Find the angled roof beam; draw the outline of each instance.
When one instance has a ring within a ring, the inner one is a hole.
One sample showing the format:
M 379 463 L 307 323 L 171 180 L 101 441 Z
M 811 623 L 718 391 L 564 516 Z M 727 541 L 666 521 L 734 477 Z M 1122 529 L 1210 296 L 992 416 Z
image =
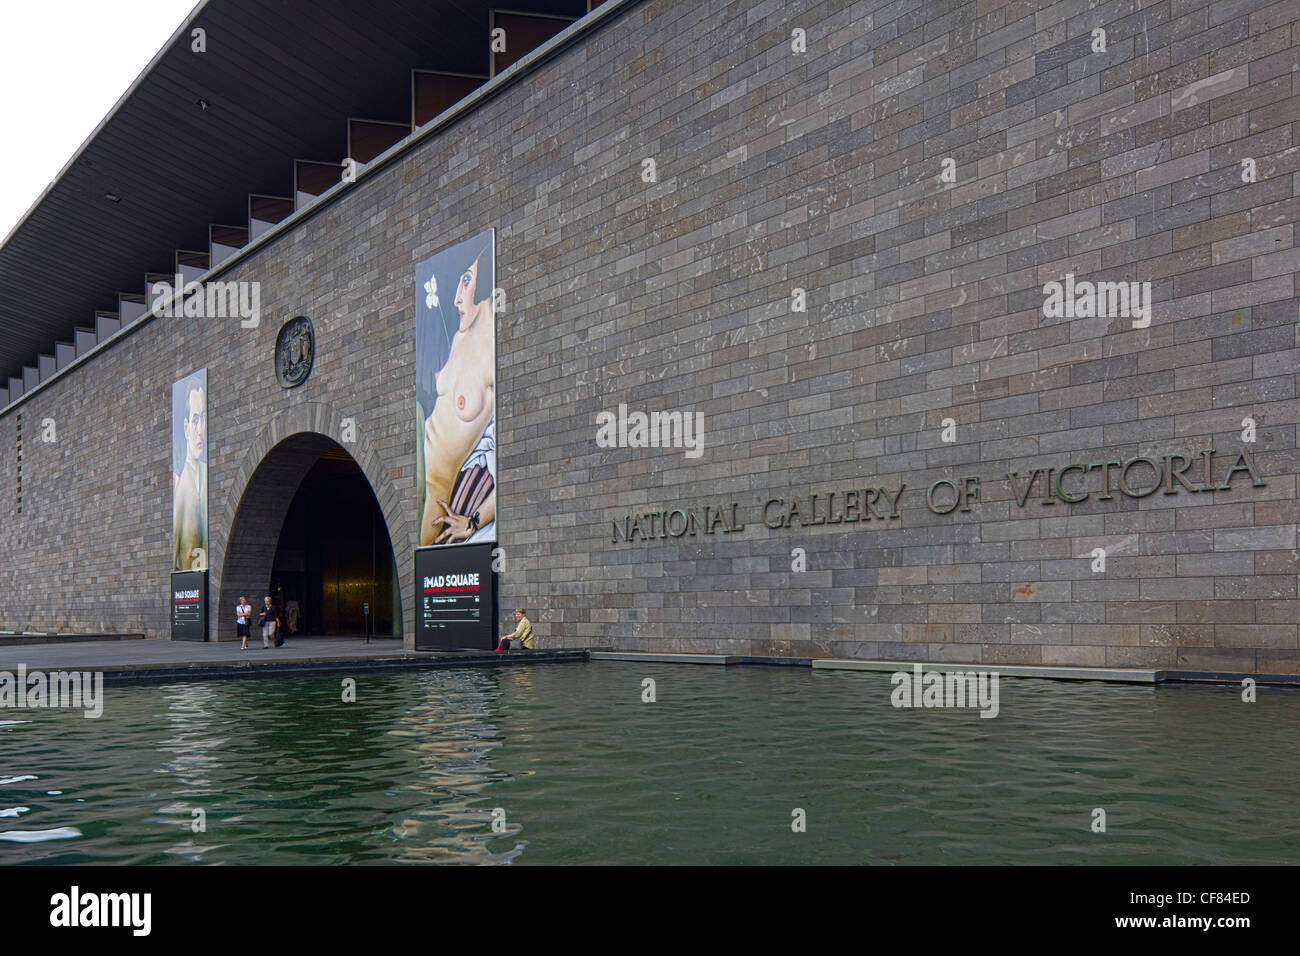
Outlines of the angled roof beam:
M 411 72 L 412 127 L 417 128 L 429 122 L 488 81 L 489 77 L 476 75 L 450 73 L 437 71 L 416 69 Z
M 279 197 L 256 194 L 249 194 L 249 231 L 250 241 L 255 240 L 268 231 L 276 224 L 292 215 L 294 211 L 294 200 L 290 197 Z
M 249 239 L 249 233 L 246 226 L 230 226 L 209 224 L 209 261 L 214 269 L 248 243 Z
M 545 14 L 528 14 L 491 8 L 489 13 L 490 59 L 490 77 L 496 76 L 575 22 L 577 18 Z
M 120 318 L 117 313 L 105 310 L 98 310 L 94 312 L 97 341 L 102 342 L 117 332 L 121 327 Z
M 181 275 L 184 285 L 195 281 L 210 269 L 210 257 L 208 252 L 204 252 L 188 250 L 175 250 L 175 269 Z
M 307 160 L 294 160 L 294 187 L 295 209 L 302 209 L 342 180 L 343 164 Z
M 118 297 L 119 306 L 118 310 L 122 328 L 130 325 L 148 312 L 148 302 L 146 296 L 139 293 L 123 293 L 119 292 Z
M 155 285 L 164 284 L 170 290 L 175 286 L 175 274 L 166 274 L 146 272 L 144 276 L 144 284 L 146 304 L 147 309 L 151 309 L 161 301 L 171 297 L 171 293 L 165 293 L 161 295 L 155 294 L 154 289 Z
M 97 342 L 96 334 L 94 329 L 79 326 L 74 329 L 74 341 L 77 358 L 92 350 L 96 346 Z
M 359 164 L 366 164 L 411 133 L 410 123 L 396 123 L 383 121 L 349 118 L 347 129 L 347 157 Z

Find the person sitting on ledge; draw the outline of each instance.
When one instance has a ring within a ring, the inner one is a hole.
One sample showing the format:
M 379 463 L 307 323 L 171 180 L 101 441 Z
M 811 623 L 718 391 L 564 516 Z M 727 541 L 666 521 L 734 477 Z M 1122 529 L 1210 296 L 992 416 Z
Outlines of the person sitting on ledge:
M 531 650 L 533 646 L 533 635 L 531 623 L 525 615 L 524 609 L 518 608 L 513 612 L 518 625 L 512 634 L 503 635 L 495 651 L 517 649 L 524 649 Z

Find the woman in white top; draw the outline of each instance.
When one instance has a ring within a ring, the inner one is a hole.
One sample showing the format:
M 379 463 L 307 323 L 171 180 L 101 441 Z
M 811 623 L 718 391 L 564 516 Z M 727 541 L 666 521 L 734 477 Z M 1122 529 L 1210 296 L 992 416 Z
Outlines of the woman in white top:
M 247 602 L 246 596 L 241 596 L 236 609 L 237 617 L 237 636 L 241 637 L 243 642 L 240 650 L 247 650 L 247 642 L 250 631 L 249 619 L 251 615 L 252 608 Z

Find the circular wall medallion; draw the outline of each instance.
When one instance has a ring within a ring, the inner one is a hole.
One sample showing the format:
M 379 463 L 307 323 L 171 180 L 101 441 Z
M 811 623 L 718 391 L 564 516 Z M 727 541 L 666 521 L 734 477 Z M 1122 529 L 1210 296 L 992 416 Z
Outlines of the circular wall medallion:
M 275 367 L 277 379 L 283 388 L 291 388 L 302 384 L 310 374 L 314 357 L 314 332 L 310 318 L 300 316 L 287 321 L 278 333 L 275 350 Z

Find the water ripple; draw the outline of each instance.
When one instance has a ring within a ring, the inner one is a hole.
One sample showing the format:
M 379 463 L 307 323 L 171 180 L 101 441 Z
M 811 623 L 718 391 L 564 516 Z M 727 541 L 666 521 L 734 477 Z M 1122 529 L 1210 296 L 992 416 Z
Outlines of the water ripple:
M 0 841 L 20 843 L 36 843 L 50 840 L 69 839 L 82 836 L 82 832 L 74 827 L 58 827 L 45 830 L 29 831 L 14 830 L 8 831 L 0 831 Z

